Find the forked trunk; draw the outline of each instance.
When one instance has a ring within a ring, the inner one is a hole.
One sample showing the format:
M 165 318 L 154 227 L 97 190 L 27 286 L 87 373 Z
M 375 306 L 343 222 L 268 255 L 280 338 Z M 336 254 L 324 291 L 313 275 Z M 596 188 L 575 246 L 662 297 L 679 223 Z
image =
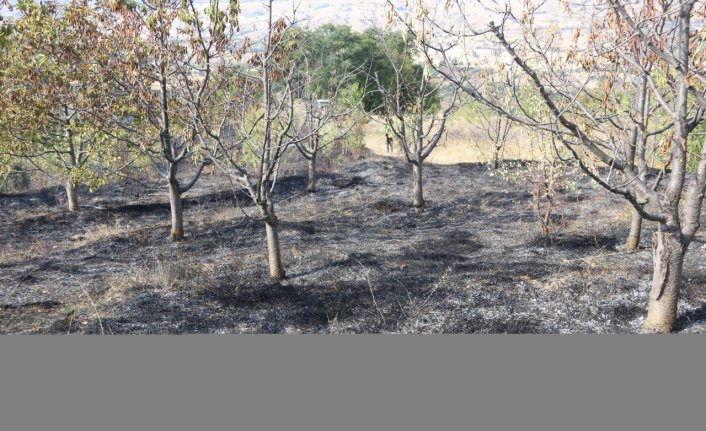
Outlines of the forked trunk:
M 681 284 L 683 261 L 683 247 L 680 230 L 665 231 L 661 225 L 659 230 L 654 234 L 653 243 L 653 256 L 654 270 L 651 289 L 649 297 L 648 315 L 643 325 L 643 331 L 648 332 L 670 333 L 674 328 L 677 315 L 677 306 Z
M 417 214 L 421 214 L 424 210 L 425 204 L 423 196 L 423 178 L 422 163 L 418 162 L 413 164 L 414 191 L 413 192 L 413 205 Z
M 308 165 L 307 188 L 307 192 L 311 193 L 316 192 L 316 158 L 317 156 L 315 152 L 308 161 Z
M 281 280 L 285 279 L 285 272 L 282 266 L 277 222 L 267 221 L 265 222 L 267 236 L 268 258 L 270 274 L 271 278 L 277 280 Z
M 184 239 L 183 212 L 182 200 L 179 183 L 174 179 L 169 182 L 169 194 L 171 213 L 171 239 L 174 241 L 180 241 Z
M 634 208 L 631 211 L 632 214 L 631 219 L 631 226 L 629 234 L 626 242 L 625 249 L 627 251 L 633 251 L 639 248 L 643 218 Z
M 71 180 L 68 180 L 65 185 L 66 195 L 67 193 L 68 211 L 71 212 L 75 212 L 79 210 L 78 198 L 77 187 L 73 184 Z

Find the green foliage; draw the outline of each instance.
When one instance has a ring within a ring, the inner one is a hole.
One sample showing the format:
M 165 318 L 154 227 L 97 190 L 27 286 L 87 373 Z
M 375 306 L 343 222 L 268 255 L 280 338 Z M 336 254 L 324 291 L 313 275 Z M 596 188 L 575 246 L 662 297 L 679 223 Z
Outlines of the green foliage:
M 378 29 L 369 29 L 362 33 L 353 32 L 350 27 L 343 25 L 338 26 L 327 24 L 312 31 L 302 31 L 298 36 L 298 50 L 292 54 L 292 60 L 300 63 L 308 60 L 310 70 L 314 71 L 312 86 L 312 98 L 328 98 L 335 92 L 336 88 L 347 76 L 363 90 L 363 105 L 366 112 L 380 112 L 383 108 L 383 95 L 378 91 L 375 77 L 388 89 L 393 89 L 397 84 L 396 74 L 391 61 L 403 71 L 402 95 L 405 104 L 414 105 L 414 98 L 410 95 L 419 84 L 425 71 L 423 66 L 414 63 L 412 43 L 402 32 L 385 32 Z M 433 109 L 439 105 L 438 96 L 430 98 L 425 109 Z
M 292 59 L 301 65 L 308 61 L 310 70 L 314 71 L 314 76 L 311 83 L 311 97 L 319 99 L 329 97 L 334 93 L 339 82 L 346 74 L 351 73 L 357 66 L 352 56 L 352 48 L 359 43 L 360 35 L 352 32 L 349 26 L 337 26 L 330 24 L 326 24 L 312 31 L 300 31 L 297 35 L 298 49 L 291 54 Z
M 357 155 L 361 154 L 365 146 L 364 139 L 364 129 L 366 114 L 360 107 L 364 92 L 359 83 L 355 82 L 341 90 L 337 104 L 345 109 L 356 108 L 348 115 L 338 119 L 324 130 L 324 139 L 327 140 L 333 137 L 340 135 L 341 130 L 349 130 L 338 143 L 340 147 L 342 155 L 349 154 Z M 333 152 L 334 146 L 323 150 Z
M 513 90 L 503 82 L 499 77 L 484 71 L 478 78 L 486 81 L 482 89 L 483 96 L 495 103 L 507 113 L 521 117 L 526 116 L 536 119 L 549 119 L 549 112 L 541 97 L 531 85 L 526 83 Z M 500 115 L 493 109 L 478 100 L 472 99 L 454 114 L 455 118 L 460 118 L 472 125 L 477 124 L 485 118 L 490 118 Z
M 246 130 L 251 132 L 248 136 L 237 136 L 236 138 L 243 141 L 242 147 L 238 159 L 239 163 L 248 168 L 257 167 L 260 161 L 259 152 L 261 149 L 261 144 L 264 139 L 264 127 L 261 120 L 264 110 L 261 106 L 254 106 L 245 113 L 245 127 L 239 132 L 242 133 Z
M 364 90 L 360 84 L 354 81 L 353 83 L 344 87 L 340 92 L 338 100 L 338 104 L 346 108 L 350 108 L 355 107 L 359 105 L 364 96 Z
M 2 16 L 0 16 L 0 56 L 10 45 L 12 40 L 12 36 L 13 28 L 12 24 L 4 22 Z
M 473 125 L 478 124 L 481 120 L 481 114 L 493 115 L 493 111 L 491 109 L 479 102 L 474 99 L 472 99 L 453 114 L 452 121 L 457 119 L 466 121 L 468 124 Z
M 89 6 L 80 2 L 70 2 L 64 5 L 23 0 L 17 3 L 18 17 L 13 20 L 12 43 L 8 45 L 0 58 L 0 118 L 6 134 L 0 142 L 0 152 L 16 158 L 30 160 L 33 165 L 62 183 L 69 180 L 76 185 L 84 183 L 94 188 L 105 183 L 102 167 L 109 163 L 112 141 L 108 134 L 94 126 L 84 113 L 93 112 L 103 105 L 106 92 L 106 82 L 102 80 L 91 60 L 98 54 L 96 24 Z
M 363 124 L 358 123 L 345 135 L 340 143 L 341 153 L 341 157 L 346 157 L 347 155 L 351 155 L 355 158 L 359 157 L 363 153 L 365 146 L 364 137 L 365 137 Z
M 246 111 L 244 125 L 237 127 L 233 139 L 236 141 L 242 142 L 237 149 L 237 154 L 233 155 L 240 165 L 245 168 L 257 168 L 260 163 L 260 154 L 265 148 L 269 148 L 271 152 L 270 156 L 272 157 L 277 147 L 274 142 L 272 145 L 263 145 L 265 138 L 265 123 L 263 119 L 264 108 L 260 105 L 253 105 Z M 280 118 L 271 121 L 270 126 L 271 136 L 277 136 L 283 131 L 284 125 Z
M 4 192 L 18 192 L 27 190 L 30 186 L 31 178 L 25 167 L 21 163 L 17 162 L 12 163 L 8 160 L 0 160 L 4 169 L 0 169 L 0 189 Z
M 576 192 L 578 188 L 577 179 L 580 173 L 579 165 L 573 160 L 566 161 L 556 157 L 554 153 L 553 144 L 538 136 L 541 153 L 539 160 L 505 162 L 497 169 L 492 171 L 492 175 L 497 175 L 503 178 L 515 187 L 524 188 L 532 195 L 532 209 L 540 234 L 546 239 L 551 241 L 554 234 L 565 228 L 567 223 L 563 216 L 563 207 L 565 203 L 561 197 L 561 192 L 569 190 Z
M 702 122 L 689 135 L 687 149 L 687 172 L 694 172 L 697 168 L 699 162 L 701 158 L 699 156 L 703 148 L 704 142 L 706 138 L 706 123 Z

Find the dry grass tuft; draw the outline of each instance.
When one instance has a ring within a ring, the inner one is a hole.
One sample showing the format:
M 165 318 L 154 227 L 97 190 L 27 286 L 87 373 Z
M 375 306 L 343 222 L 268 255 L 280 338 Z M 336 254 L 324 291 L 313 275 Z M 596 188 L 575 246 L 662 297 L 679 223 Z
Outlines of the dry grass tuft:
M 169 290 L 189 290 L 200 291 L 206 289 L 214 283 L 214 276 L 217 272 L 216 262 L 200 262 L 186 257 L 179 253 L 159 252 L 155 261 L 146 261 L 128 276 L 114 277 L 108 281 L 111 290 L 126 293 L 131 291 L 148 289 Z
M 220 207 L 216 210 L 208 212 L 206 216 L 209 223 L 216 224 L 226 222 L 232 222 L 238 218 L 242 217 L 242 211 L 235 207 L 227 207 L 223 206 L 225 207 Z
M 15 244 L 7 244 L 0 247 L 0 264 L 12 264 L 27 260 L 45 256 L 48 252 L 48 246 L 46 242 L 34 240 L 27 246 L 19 246 Z
M 70 239 L 75 245 L 74 247 L 80 247 L 120 237 L 127 237 L 134 233 L 132 228 L 116 223 L 113 224 L 106 224 L 98 225 L 80 234 L 72 236 Z

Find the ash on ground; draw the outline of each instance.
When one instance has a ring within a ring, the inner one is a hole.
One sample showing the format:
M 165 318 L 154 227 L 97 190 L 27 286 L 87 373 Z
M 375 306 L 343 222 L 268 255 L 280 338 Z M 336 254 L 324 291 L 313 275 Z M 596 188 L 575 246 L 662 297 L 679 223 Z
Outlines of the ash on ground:
M 318 193 L 305 193 L 305 175 L 283 177 L 276 186 L 281 245 L 288 280 L 275 283 L 268 278 L 264 228 L 246 197 L 221 178 L 206 176 L 185 198 L 186 242 L 169 243 L 169 209 L 165 187 L 161 183 L 112 185 L 81 196 L 85 205 L 77 215 L 63 211 L 61 188 L 0 196 L 0 333 L 479 333 L 637 333 L 645 316 L 652 268 L 650 241 L 655 225 L 646 222 L 640 251 L 629 253 L 621 250 L 629 228 L 628 202 L 598 189 L 585 179 L 560 195 L 555 214 L 557 229 L 550 241 L 540 236 L 529 191 L 493 175 L 480 164 L 430 165 L 425 169 L 427 210 L 418 216 L 410 205 L 411 168 L 397 159 L 371 158 L 319 177 Z M 706 327 L 706 268 L 704 235 L 701 231 L 687 255 L 677 331 L 702 333 Z

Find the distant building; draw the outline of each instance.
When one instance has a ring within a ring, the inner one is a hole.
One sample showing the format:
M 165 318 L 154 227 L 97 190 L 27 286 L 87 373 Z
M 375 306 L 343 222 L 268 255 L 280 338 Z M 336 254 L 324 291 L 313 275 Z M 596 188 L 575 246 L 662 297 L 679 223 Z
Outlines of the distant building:
M 317 102 L 317 106 L 319 110 L 326 110 L 328 107 L 330 103 L 331 102 L 327 99 L 318 99 Z

